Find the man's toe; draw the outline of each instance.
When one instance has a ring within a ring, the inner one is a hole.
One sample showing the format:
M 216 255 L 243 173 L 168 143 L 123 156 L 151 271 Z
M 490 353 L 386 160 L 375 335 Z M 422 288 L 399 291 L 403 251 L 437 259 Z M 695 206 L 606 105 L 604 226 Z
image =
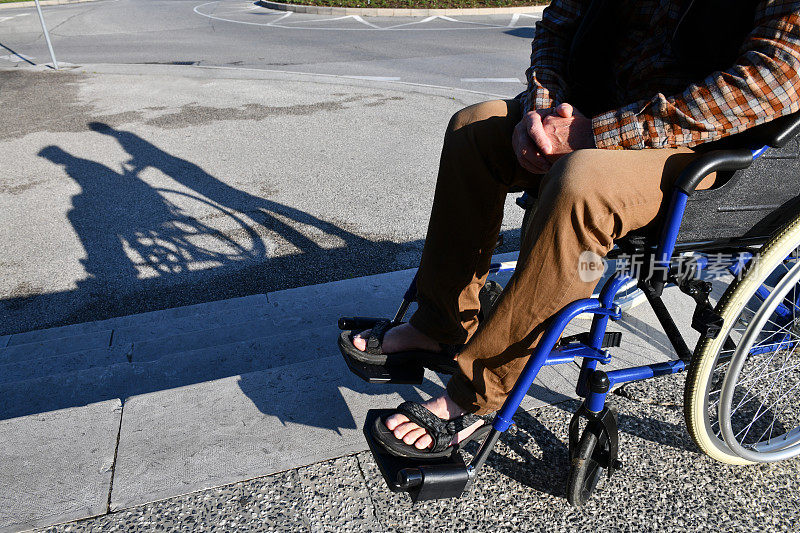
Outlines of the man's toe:
M 408 433 L 420 427 L 416 424 L 411 422 L 404 422 L 406 423 L 399 424 L 393 431 L 394 436 L 399 440 L 403 440 Z
M 426 433 L 417 439 L 414 445 L 417 449 L 423 450 L 429 448 L 433 443 L 432 438 Z
M 369 330 L 357 334 L 353 338 L 353 344 L 356 349 L 360 351 L 365 351 L 366 349 L 367 338 L 371 335 Z
M 425 430 L 421 428 L 417 427 L 417 428 L 411 430 L 406 433 L 402 439 L 406 444 L 410 445 L 414 444 L 417 440 L 426 434 Z
M 408 422 L 409 420 L 405 415 L 398 413 L 389 417 L 386 421 L 386 426 L 390 431 L 394 431 L 400 425 Z

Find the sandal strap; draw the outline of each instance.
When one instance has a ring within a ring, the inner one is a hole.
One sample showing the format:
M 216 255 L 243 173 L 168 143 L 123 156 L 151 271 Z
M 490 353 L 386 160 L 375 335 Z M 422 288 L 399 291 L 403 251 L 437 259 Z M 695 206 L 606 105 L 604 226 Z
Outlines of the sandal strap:
M 455 418 L 446 422 L 447 431 L 453 435 L 469 427 L 479 421 L 485 421 L 484 417 L 469 413 Z
M 384 337 L 387 331 L 393 327 L 392 321 L 387 320 L 383 320 L 376 323 L 372 328 L 366 343 L 366 347 L 365 352 L 374 355 L 382 355 L 382 345 Z
M 404 414 L 409 420 L 424 429 L 433 441 L 433 445 L 430 449 L 431 452 L 439 452 L 445 450 L 450 444 L 454 433 L 449 433 L 446 426 L 446 421 L 440 418 L 419 403 L 407 401 L 401 404 L 397 409 L 398 412 Z
M 419 403 L 413 402 L 405 402 L 398 406 L 397 411 L 403 414 L 412 422 L 424 428 L 434 442 L 430 452 L 439 452 L 447 449 L 457 433 L 480 421 L 488 423 L 494 418 L 494 413 L 479 415 L 468 413 L 448 421 L 440 418 Z

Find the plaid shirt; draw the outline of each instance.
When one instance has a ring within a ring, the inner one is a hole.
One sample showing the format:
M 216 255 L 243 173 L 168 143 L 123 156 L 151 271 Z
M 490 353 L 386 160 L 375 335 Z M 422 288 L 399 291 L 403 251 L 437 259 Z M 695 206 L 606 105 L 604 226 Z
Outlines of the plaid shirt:
M 613 0 L 621 9 L 623 31 L 618 32 L 616 50 L 609 50 L 620 105 L 593 117 L 592 123 L 596 145 L 600 148 L 642 149 L 693 146 L 721 138 L 796 111 L 800 108 L 800 2 L 780 0 L 761 0 L 756 7 L 755 25 L 740 48 L 738 59 L 725 70 L 711 72 L 703 79 L 690 79 L 668 53 L 670 37 L 678 26 L 686 0 Z M 543 12 L 543 18 L 536 26 L 536 37 L 532 43 L 531 66 L 527 71 L 528 90 L 521 96 L 525 110 L 549 108 L 567 100 L 569 90 L 566 80 L 567 58 L 574 33 L 591 0 L 554 0 Z

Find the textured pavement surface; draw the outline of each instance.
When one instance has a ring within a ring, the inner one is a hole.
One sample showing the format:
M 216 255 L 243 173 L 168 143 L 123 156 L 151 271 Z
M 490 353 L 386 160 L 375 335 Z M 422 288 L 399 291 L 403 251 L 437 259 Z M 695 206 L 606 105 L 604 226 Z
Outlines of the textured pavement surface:
M 470 492 L 460 499 L 412 504 L 405 495 L 388 492 L 370 455 L 366 452 L 258 479 L 178 497 L 92 519 L 54 527 L 41 531 L 360 531 L 588 531 L 793 531 L 800 517 L 800 461 L 742 467 L 723 465 L 700 454 L 685 431 L 682 415 L 682 376 L 672 376 L 638 385 L 641 394 L 658 399 L 656 403 L 644 403 L 614 394 L 610 404 L 620 412 L 620 457 L 626 466 L 600 488 L 591 501 L 581 510 L 572 509 L 564 499 L 568 462 L 566 427 L 577 402 L 571 401 L 518 416 L 518 432 L 503 437 Z

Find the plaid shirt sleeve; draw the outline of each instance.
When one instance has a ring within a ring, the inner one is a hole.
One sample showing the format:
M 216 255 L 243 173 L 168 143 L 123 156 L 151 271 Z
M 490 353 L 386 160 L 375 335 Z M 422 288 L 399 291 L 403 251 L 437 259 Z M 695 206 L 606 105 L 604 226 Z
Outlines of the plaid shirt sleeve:
M 580 17 L 585 11 L 590 0 L 553 0 L 549 6 L 544 9 L 541 21 L 536 24 L 536 34 L 531 46 L 531 66 L 526 70 L 527 89 L 522 96 L 523 110 L 528 111 L 553 107 L 564 101 L 566 86 L 564 76 L 564 71 L 572 38 L 576 30 Z
M 690 85 L 683 93 L 667 97 L 661 94 L 594 117 L 592 123 L 597 148 L 614 148 L 633 149 L 693 146 L 740 132 L 748 128 L 796 111 L 800 108 L 800 2 L 778 1 L 762 1 L 756 17 L 756 26 L 743 45 L 739 59 L 730 69 L 712 74 L 701 82 Z

